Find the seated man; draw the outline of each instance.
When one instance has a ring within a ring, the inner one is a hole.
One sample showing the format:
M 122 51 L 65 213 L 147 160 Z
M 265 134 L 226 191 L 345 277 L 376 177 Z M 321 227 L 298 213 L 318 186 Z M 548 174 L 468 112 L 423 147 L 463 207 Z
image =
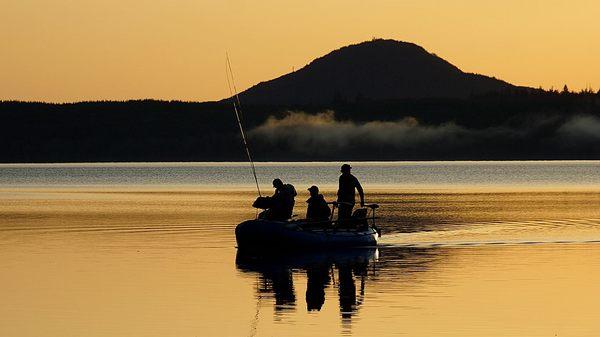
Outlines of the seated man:
M 308 190 L 310 193 L 310 198 L 306 201 L 308 205 L 306 217 L 309 220 L 321 221 L 325 221 L 329 220 L 330 215 L 331 211 L 324 198 L 322 194 L 319 194 L 319 190 L 318 187 L 313 185 Z

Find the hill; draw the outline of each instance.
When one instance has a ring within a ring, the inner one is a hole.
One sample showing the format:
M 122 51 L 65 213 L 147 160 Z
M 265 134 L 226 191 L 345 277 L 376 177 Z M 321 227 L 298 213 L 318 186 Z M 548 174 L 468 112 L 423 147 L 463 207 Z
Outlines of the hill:
M 465 72 L 441 58 L 412 43 L 378 39 L 341 48 L 315 60 L 303 68 L 275 79 L 258 84 L 239 94 L 244 104 L 319 105 L 340 101 L 352 102 L 363 99 L 372 100 L 392 100 L 410 98 L 463 98 L 484 93 L 514 89 L 513 85 L 494 78 Z

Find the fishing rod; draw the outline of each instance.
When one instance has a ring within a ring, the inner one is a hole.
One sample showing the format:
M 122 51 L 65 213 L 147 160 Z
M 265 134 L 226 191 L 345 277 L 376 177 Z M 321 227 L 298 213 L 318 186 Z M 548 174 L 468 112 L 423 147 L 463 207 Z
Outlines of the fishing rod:
M 241 112 L 241 105 L 238 94 L 237 89 L 235 85 L 234 77 L 229 58 L 228 53 L 226 53 L 226 69 L 227 81 L 230 93 L 233 103 L 235 113 L 240 131 L 248 159 L 249 160 L 256 185 L 259 197 L 262 197 L 258 181 L 254 162 L 252 158 L 250 150 L 246 137 L 242 123 Z

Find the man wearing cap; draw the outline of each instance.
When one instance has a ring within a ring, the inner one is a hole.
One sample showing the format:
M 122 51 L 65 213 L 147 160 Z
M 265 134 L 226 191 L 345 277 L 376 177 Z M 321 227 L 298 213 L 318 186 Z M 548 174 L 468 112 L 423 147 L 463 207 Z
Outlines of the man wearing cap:
M 353 208 L 355 204 L 355 190 L 357 190 L 359 194 L 361 207 L 364 207 L 364 193 L 361 185 L 356 177 L 351 174 L 351 167 L 348 163 L 341 166 L 341 174 L 339 178 L 339 186 L 337 194 L 338 210 L 338 220 L 341 220 L 351 218 Z
M 319 190 L 318 187 L 313 185 L 308 190 L 310 193 L 310 198 L 306 201 L 308 204 L 306 218 L 310 220 L 320 221 L 324 221 L 328 220 L 331 213 L 330 209 L 322 194 L 319 194 Z

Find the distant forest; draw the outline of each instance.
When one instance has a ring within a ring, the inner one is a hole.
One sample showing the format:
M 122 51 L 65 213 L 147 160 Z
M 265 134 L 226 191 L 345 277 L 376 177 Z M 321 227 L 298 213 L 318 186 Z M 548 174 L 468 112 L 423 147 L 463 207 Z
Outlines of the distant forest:
M 552 159 L 600 159 L 600 94 L 589 90 L 575 93 L 565 88 L 562 92 L 554 91 L 515 89 L 463 98 L 430 98 L 377 101 L 357 98 L 351 101 L 335 100 L 329 104 L 311 105 L 243 105 L 243 119 L 255 158 L 260 161 L 363 160 L 461 160 Z M 0 162 L 106 162 L 131 161 L 244 161 L 245 157 L 231 101 L 199 103 L 172 101 L 140 100 L 120 102 L 107 101 L 58 104 L 6 101 L 0 102 L 0 138 L 3 144 L 0 150 Z

